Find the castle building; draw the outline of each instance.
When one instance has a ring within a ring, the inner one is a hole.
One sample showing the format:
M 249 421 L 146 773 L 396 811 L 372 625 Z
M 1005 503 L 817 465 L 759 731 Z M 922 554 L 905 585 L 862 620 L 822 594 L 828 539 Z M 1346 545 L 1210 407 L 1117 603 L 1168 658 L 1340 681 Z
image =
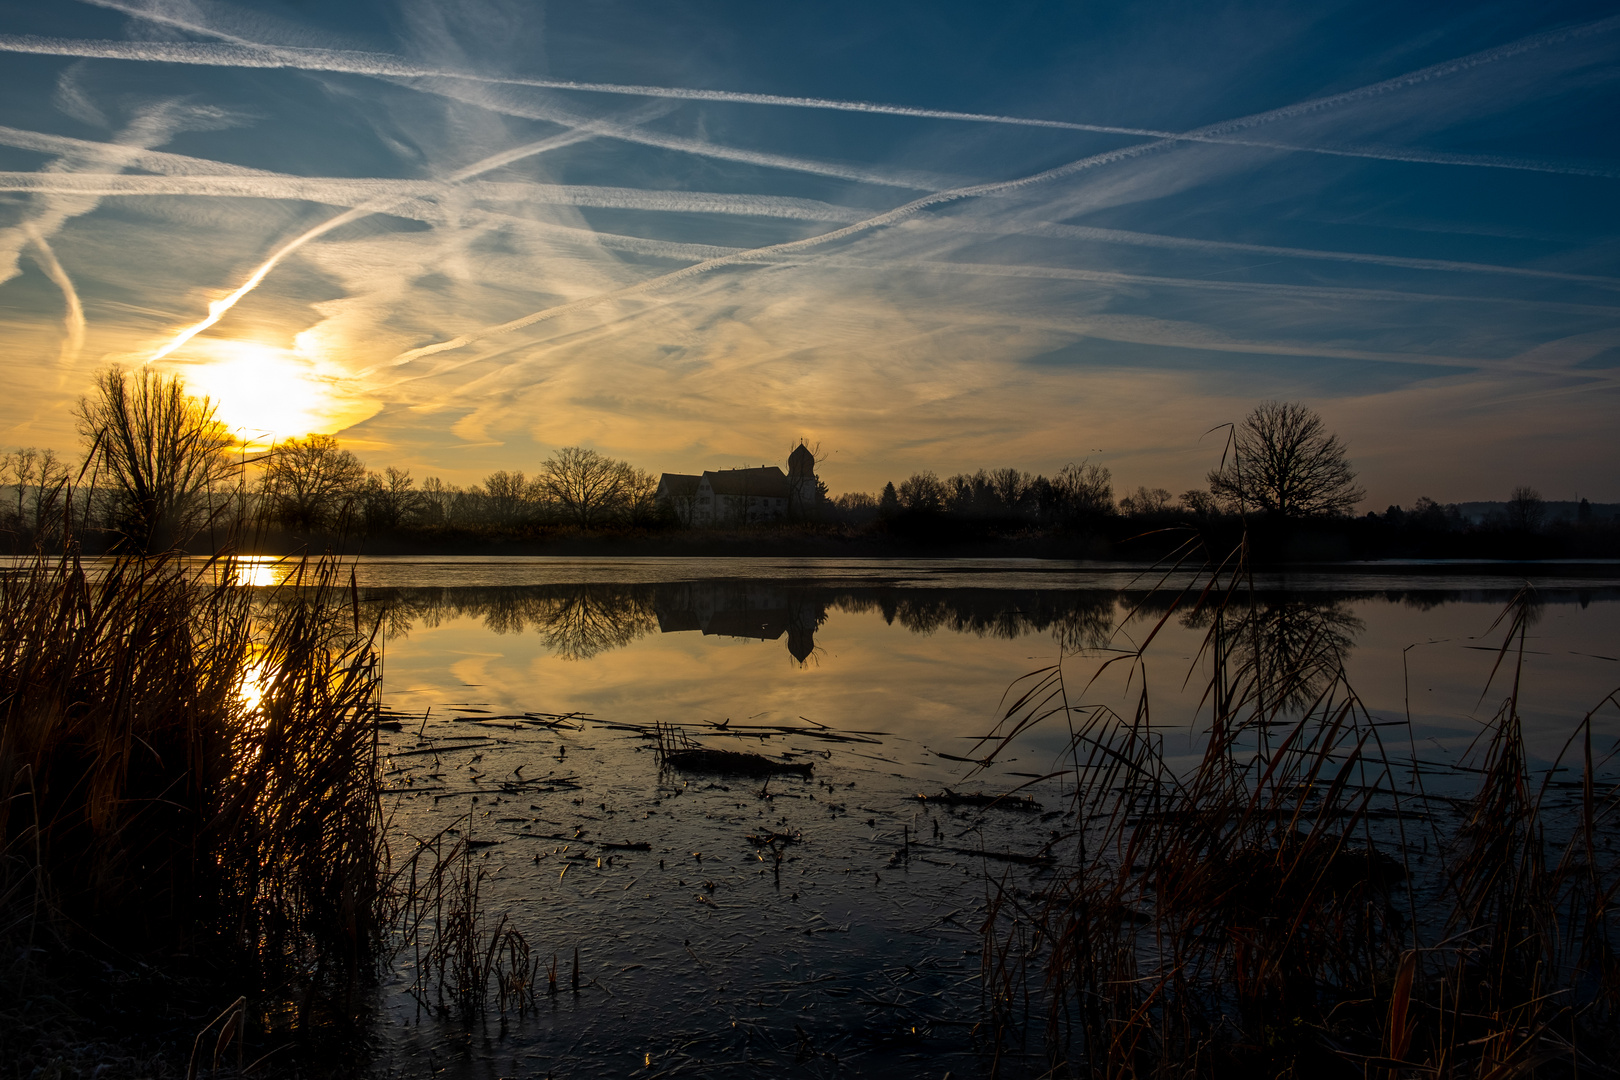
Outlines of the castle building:
M 776 466 L 707 471 L 700 474 L 663 473 L 655 497 L 660 504 L 669 506 L 682 523 L 689 526 L 721 526 L 750 524 L 774 520 L 803 519 L 814 516 L 818 498 L 814 454 L 802 442 L 789 456 L 787 474 Z

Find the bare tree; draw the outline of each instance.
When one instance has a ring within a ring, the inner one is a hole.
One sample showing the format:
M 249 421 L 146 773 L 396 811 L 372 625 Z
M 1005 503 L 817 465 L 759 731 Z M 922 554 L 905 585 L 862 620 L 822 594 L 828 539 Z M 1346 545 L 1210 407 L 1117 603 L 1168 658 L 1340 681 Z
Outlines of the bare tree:
M 1168 509 L 1172 498 L 1171 492 L 1163 488 L 1149 488 L 1140 485 L 1134 494 L 1121 499 L 1119 505 L 1121 511 L 1128 515 L 1149 515 L 1162 513 Z
M 914 474 L 901 484 L 898 493 L 899 502 L 908 510 L 921 513 L 937 513 L 945 508 L 949 492 L 944 484 L 931 469 Z
M 1001 512 L 1014 513 L 1019 510 L 1033 481 L 1029 475 L 1016 468 L 1008 467 L 994 470 L 989 475 L 990 485 Z
M 591 527 L 622 513 L 628 488 L 633 486 L 635 470 L 626 463 L 607 457 L 592 449 L 569 446 L 560 450 L 544 463 L 538 482 L 548 497 L 557 503 L 563 514 L 582 527 Z
M 1056 516 L 1061 520 L 1077 520 L 1105 515 L 1115 509 L 1111 473 L 1105 466 L 1083 461 L 1079 464 L 1071 463 L 1065 466 L 1051 483 L 1056 507 Z
M 654 474 L 623 463 L 623 482 L 622 495 L 623 511 L 633 523 L 648 524 L 656 520 L 660 514 L 656 496 L 660 479 Z
M 1287 517 L 1330 516 L 1349 512 L 1366 494 L 1355 482 L 1355 473 L 1348 462 L 1347 449 L 1337 436 L 1327 432 L 1318 413 L 1299 403 L 1267 401 L 1256 407 L 1233 431 L 1230 452 L 1221 469 L 1210 472 L 1208 479 L 1213 496 L 1242 510 L 1255 510 Z
M 76 410 L 80 434 L 87 446 L 87 467 L 95 484 L 105 486 L 108 525 L 129 545 L 144 553 L 180 546 L 228 509 L 231 501 L 214 497 L 227 495 L 239 471 L 229 452 L 234 443 L 225 426 L 216 419 L 212 402 L 186 394 L 183 380 L 144 368 L 130 375 L 113 366 L 97 377 L 91 395 L 81 399 Z
M 482 487 L 486 509 L 494 524 L 510 527 L 521 524 L 535 515 L 536 507 L 544 485 L 541 479 L 528 480 L 521 471 L 508 473 L 502 469 L 487 476 Z
M 1520 486 L 1513 489 L 1507 505 L 1508 522 L 1511 528 L 1528 533 L 1539 532 L 1546 515 L 1545 504 L 1540 494 L 1535 488 L 1528 486 Z
M 262 492 L 267 516 L 289 527 L 310 530 L 335 526 L 362 490 L 366 481 L 366 470 L 360 460 L 330 435 L 313 434 L 303 439 L 290 439 L 274 447 L 268 456 L 262 481 Z
M 407 470 L 401 470 L 390 466 L 381 474 L 369 473 L 361 495 L 366 527 L 370 531 L 385 531 L 394 529 L 415 519 L 426 505 L 426 499 L 422 492 L 415 490 L 414 483 Z
M 65 463 L 50 449 L 27 447 L 0 456 L 0 484 L 12 484 L 16 488 L 15 512 L 6 512 L 4 526 L 23 545 L 52 541 L 60 536 L 65 524 L 63 517 L 67 500 L 69 473 Z

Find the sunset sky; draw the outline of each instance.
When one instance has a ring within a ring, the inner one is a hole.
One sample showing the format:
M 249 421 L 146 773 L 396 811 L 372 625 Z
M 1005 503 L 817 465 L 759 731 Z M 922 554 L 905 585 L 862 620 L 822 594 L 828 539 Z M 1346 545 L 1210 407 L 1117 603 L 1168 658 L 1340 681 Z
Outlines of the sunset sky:
M 1007 464 L 1045 473 L 1086 458 L 1109 466 L 1118 486 L 1194 487 L 1220 458 L 1220 426 L 1273 396 L 1311 404 L 1348 443 L 1373 509 L 1416 499 L 1502 499 L 1519 483 L 1556 498 L 1620 499 L 1620 5 L 1557 3 L 851 3 L 395 2 L 234 4 L 200 0 L 0 1 L 0 443 L 79 452 L 70 405 L 108 362 L 178 371 L 247 439 L 333 432 L 366 461 L 469 484 L 495 468 L 531 470 L 557 447 L 583 443 L 657 473 L 781 462 L 800 437 L 819 445 L 832 491 L 872 490 L 924 467 L 948 473 Z

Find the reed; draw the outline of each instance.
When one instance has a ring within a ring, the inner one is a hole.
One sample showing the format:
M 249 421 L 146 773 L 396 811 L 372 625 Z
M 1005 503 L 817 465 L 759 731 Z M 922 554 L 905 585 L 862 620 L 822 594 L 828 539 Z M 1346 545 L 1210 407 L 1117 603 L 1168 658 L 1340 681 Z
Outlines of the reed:
M 383 837 L 375 726 L 377 675 L 370 630 L 362 624 L 354 590 L 336 560 L 310 560 L 266 603 L 242 585 L 233 559 L 187 560 L 172 554 L 82 562 L 71 549 L 60 557 L 38 554 L 0 574 L 0 929 L 1 945 L 48 941 L 57 953 L 83 951 L 141 970 L 162 970 L 177 958 L 209 957 L 212 979 L 245 990 L 265 1024 L 308 1022 L 311 1009 L 353 993 L 374 973 L 385 927 L 388 855 Z M 25 995 L 21 974 L 11 985 Z
M 399 872 L 393 923 L 396 931 L 395 946 L 400 955 L 410 954 L 413 977 L 410 992 L 422 1007 L 445 1014 L 456 1013 L 468 1018 L 485 1013 L 492 983 L 499 1016 L 520 1015 L 535 1006 L 542 961 L 504 911 L 492 919 L 482 902 L 482 889 L 492 874 L 476 864 L 466 839 L 446 840 L 450 830 L 471 819 L 469 814 L 432 838 L 415 841 L 415 849 Z M 556 993 L 555 957 L 549 971 L 549 993 Z
M 1620 861 L 1603 836 L 1614 824 L 1620 793 L 1592 746 L 1593 714 L 1578 726 L 1565 753 L 1582 779 L 1574 786 L 1530 769 L 1518 711 L 1524 644 L 1535 601 L 1528 588 L 1504 611 L 1495 679 L 1512 683 L 1501 708 L 1485 726 L 1472 796 L 1431 795 L 1421 783 L 1428 769 L 1399 726 L 1372 717 L 1345 676 L 1336 620 L 1295 619 L 1289 627 L 1255 601 L 1241 552 L 1177 590 L 1139 648 L 1102 660 L 1084 685 L 1073 685 L 1062 661 L 1022 679 L 983 755 L 992 758 L 1036 725 L 1068 723 L 1077 828 L 1073 855 L 1040 893 L 998 884 L 982 931 L 989 1043 L 998 1072 L 1014 1049 L 1027 1049 L 1041 1074 L 1104 1077 L 1274 1076 L 1467 1077 L 1613 1075 L 1620 1053 L 1620 982 L 1614 904 Z M 1188 626 L 1203 627 L 1202 757 L 1178 773 L 1166 759 L 1143 676 L 1153 642 L 1177 613 Z M 1129 665 L 1139 689 L 1129 712 L 1083 703 L 1092 682 L 1115 665 Z

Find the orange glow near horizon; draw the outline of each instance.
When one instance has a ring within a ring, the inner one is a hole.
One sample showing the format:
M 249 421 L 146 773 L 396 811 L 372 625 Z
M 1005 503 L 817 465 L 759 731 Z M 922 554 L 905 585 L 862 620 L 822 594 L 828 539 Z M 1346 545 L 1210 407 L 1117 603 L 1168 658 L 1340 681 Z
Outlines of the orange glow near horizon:
M 180 368 L 191 393 L 210 398 L 218 419 L 247 446 L 267 446 L 275 441 L 340 430 L 366 415 L 336 389 L 335 380 L 321 371 L 323 365 L 298 352 L 254 341 L 209 341 L 194 350 L 204 355 Z

